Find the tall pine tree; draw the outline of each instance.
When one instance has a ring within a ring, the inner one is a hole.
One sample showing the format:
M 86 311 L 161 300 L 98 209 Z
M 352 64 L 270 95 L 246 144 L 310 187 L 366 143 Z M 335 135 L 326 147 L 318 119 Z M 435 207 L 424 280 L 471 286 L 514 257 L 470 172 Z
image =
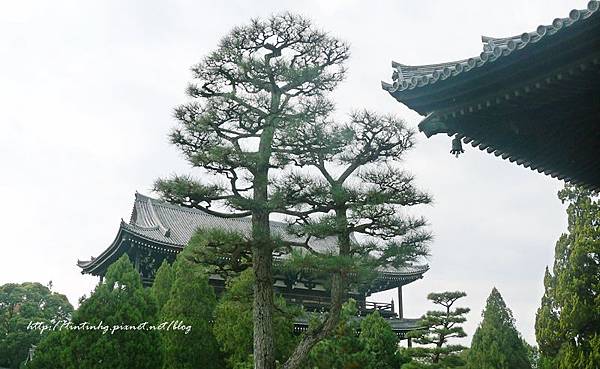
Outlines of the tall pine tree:
M 180 148 L 193 166 L 215 174 L 221 181 L 217 183 L 204 180 L 200 182 L 184 176 L 156 182 L 156 188 L 168 201 L 201 209 L 215 216 L 230 218 L 250 216 L 252 221 L 248 244 L 252 257 L 252 266 L 255 276 L 253 300 L 253 342 L 255 369 L 275 369 L 273 279 L 273 250 L 278 247 L 270 231 L 270 215 L 273 211 L 269 188 L 274 169 L 281 168 L 283 164 L 273 159 L 273 152 L 281 133 L 289 129 L 290 124 L 328 114 L 334 106 L 326 97 L 345 76 L 344 62 L 349 58 L 349 46 L 313 26 L 309 20 L 287 13 L 264 20 L 253 20 L 250 24 L 235 28 L 221 40 L 217 49 L 192 69 L 196 82 L 187 89 L 193 101 L 176 109 L 175 115 L 180 125 L 171 135 L 172 142 Z
M 487 300 L 486 306 L 482 313 L 483 320 L 475 332 L 467 358 L 467 369 L 532 369 L 528 357 L 528 351 L 520 335 L 514 325 L 514 319 L 511 311 L 507 306 L 498 290 L 494 286 Z
M 540 351 L 541 368 L 576 369 L 600 368 L 600 204 L 597 197 L 587 190 L 567 185 L 559 194 L 559 199 L 568 205 L 567 211 L 568 219 L 568 233 L 562 235 L 556 244 L 553 271 L 545 274 L 545 292 L 536 319 L 536 334 Z
M 365 111 L 352 114 L 347 124 L 333 124 L 328 118 L 334 107 L 326 95 L 342 80 L 345 73 L 344 63 L 350 54 L 346 44 L 314 28 L 308 20 L 287 13 L 264 21 L 255 20 L 248 26 L 236 28 L 224 38 L 218 48 L 193 70 L 198 83 L 188 89 L 194 101 L 177 109 L 176 116 L 181 125 L 170 136 L 192 165 L 221 177 L 212 182 L 206 177 L 200 182 L 184 176 L 157 181 L 155 188 L 167 201 L 200 209 L 210 214 L 224 218 L 251 217 L 251 229 L 238 246 L 227 249 L 233 253 L 231 260 L 245 265 L 249 254 L 254 275 L 254 361 L 257 369 L 271 369 L 275 366 L 273 291 L 273 252 L 288 252 L 293 248 L 303 248 L 316 270 L 323 271 L 329 278 L 331 304 L 329 313 L 320 326 L 306 333 L 282 368 L 298 369 L 316 343 L 331 333 L 337 325 L 348 285 L 348 276 L 357 274 L 357 265 L 372 272 L 383 266 L 400 266 L 427 253 L 426 243 L 430 237 L 423 229 L 426 222 L 423 218 L 409 217 L 402 209 L 410 206 L 430 203 L 429 197 L 415 188 L 412 177 L 399 169 L 396 162 L 414 143 L 414 133 L 397 117 L 380 115 Z M 271 234 L 269 218 L 272 213 L 286 214 L 301 239 L 294 242 Z M 336 236 L 339 245 L 328 250 L 314 250 L 308 240 Z M 354 243 L 351 233 L 361 233 L 374 242 Z M 297 168 L 312 167 L 311 176 Z M 296 165 L 297 172 L 286 171 Z M 373 262 L 366 269 L 364 261 Z

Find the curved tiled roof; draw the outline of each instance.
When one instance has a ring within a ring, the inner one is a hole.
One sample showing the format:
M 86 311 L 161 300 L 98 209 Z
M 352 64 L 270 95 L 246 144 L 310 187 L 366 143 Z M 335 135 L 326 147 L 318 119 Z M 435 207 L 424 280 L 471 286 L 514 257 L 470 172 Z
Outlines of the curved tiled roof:
M 77 265 L 85 269 L 96 268 L 95 264 L 99 264 L 118 249 L 123 232 L 140 237 L 149 244 L 167 248 L 171 251 L 180 250 L 186 246 L 196 231 L 200 229 L 219 229 L 238 233 L 249 236 L 251 232 L 251 221 L 249 217 L 243 218 L 222 218 L 207 214 L 201 210 L 175 205 L 140 194 L 136 192 L 134 205 L 129 223 L 121 222 L 119 233 L 109 248 L 96 258 L 86 261 L 78 261 Z M 420 278 L 429 268 L 426 264 L 399 268 L 388 268 L 380 270 L 380 278 L 392 281 L 396 280 L 411 281 Z M 315 250 L 323 253 L 337 250 L 337 241 L 335 237 L 329 237 L 322 239 L 312 239 L 308 244 Z M 271 231 L 286 241 L 297 242 L 303 242 L 304 240 L 286 231 L 287 223 L 271 221 Z M 285 254 L 279 258 L 286 258 Z
M 126 227 L 132 231 L 150 238 L 158 242 L 184 247 L 198 229 L 219 229 L 238 233 L 247 236 L 251 235 L 251 221 L 249 217 L 241 218 L 222 218 L 210 215 L 200 210 L 171 204 L 136 193 L 135 203 L 130 222 Z M 287 223 L 271 221 L 271 232 L 287 241 L 296 242 L 303 242 L 303 239 L 295 236 L 286 231 Z M 316 250 L 322 252 L 335 249 L 337 243 L 335 237 L 330 237 L 323 239 L 313 239 L 309 244 Z
M 482 52 L 477 56 L 462 60 L 437 64 L 413 66 L 392 62 L 392 67 L 395 69 L 392 76 L 393 84 L 382 82 L 382 87 L 392 93 L 421 88 L 454 77 L 495 62 L 503 57 L 524 49 L 531 45 L 560 33 L 574 25 L 598 12 L 600 1 L 592 0 L 588 4 L 586 9 L 579 10 L 573 9 L 567 18 L 556 18 L 550 25 L 539 25 L 535 31 L 504 38 L 497 38 L 482 36 L 483 48 Z

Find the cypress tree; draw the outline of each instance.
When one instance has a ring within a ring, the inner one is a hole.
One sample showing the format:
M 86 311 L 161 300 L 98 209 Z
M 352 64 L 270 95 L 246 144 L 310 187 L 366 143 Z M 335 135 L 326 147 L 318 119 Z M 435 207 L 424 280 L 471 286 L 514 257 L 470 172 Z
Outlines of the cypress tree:
M 486 306 L 482 313 L 483 320 L 477 329 L 473 337 L 470 350 L 467 359 L 467 369 L 531 369 L 527 349 L 514 325 L 514 319 L 511 311 L 507 306 L 498 290 L 494 286 L 487 300 Z
M 68 369 L 82 368 L 91 369 L 158 369 L 162 366 L 161 344 L 158 331 L 147 329 L 136 329 L 141 325 L 149 326 L 157 324 L 157 308 L 156 301 L 149 290 L 143 288 L 140 277 L 127 256 L 125 254 L 108 268 L 104 281 L 99 284 L 89 298 L 82 299 L 78 310 L 74 313 L 70 327 L 65 327 L 60 331 L 53 332 L 48 341 L 40 344 L 40 350 L 35 354 L 32 367 L 44 368 L 44 363 L 60 359 L 62 362 L 54 362 L 53 367 Z M 51 348 L 60 343 L 64 350 L 48 350 L 50 357 L 44 358 L 44 347 Z M 107 327 L 106 331 L 89 327 Z
M 215 317 L 214 334 L 220 345 L 221 350 L 226 354 L 227 367 L 235 369 L 250 368 L 254 367 L 253 354 L 253 310 L 252 301 L 254 276 L 251 270 L 247 269 L 238 276 L 230 280 L 225 291 L 216 308 Z M 293 331 L 294 327 L 293 321 L 299 312 L 297 308 L 287 306 L 284 299 L 279 296 L 275 296 L 274 339 L 277 343 L 275 354 L 275 359 L 279 362 L 283 362 L 291 353 L 297 341 Z
M 173 267 L 165 259 L 157 271 L 155 277 L 152 287 L 152 291 L 157 301 L 159 312 L 162 311 L 163 307 L 169 299 L 172 287 L 175 277 Z
M 399 368 L 401 364 L 405 362 L 404 358 L 400 354 L 398 350 L 398 345 L 399 341 L 397 336 L 392 330 L 388 322 L 377 312 L 369 315 L 362 321 L 360 326 L 361 330 L 358 339 L 362 346 L 362 351 L 367 358 L 366 365 L 362 368 L 369 369 L 394 369 Z
M 568 233 L 561 235 L 556 245 L 553 272 L 545 275 L 545 293 L 536 318 L 536 334 L 540 350 L 541 361 L 543 368 L 574 369 L 590 369 L 600 367 L 600 212 L 600 204 L 597 197 L 588 190 L 572 186 L 566 186 L 559 194 L 559 199 L 568 205 L 567 211 L 568 219 Z
M 169 296 L 163 307 L 160 315 L 163 323 L 175 322 L 183 328 L 162 331 L 164 346 L 164 369 L 194 369 L 198 368 L 213 369 L 222 369 L 221 357 L 217 343 L 212 333 L 212 322 L 216 299 L 215 292 L 208 282 L 209 276 L 201 265 L 188 263 L 184 257 L 178 257 L 172 268 L 174 278 Z M 159 295 L 165 292 L 160 290 L 168 283 L 168 270 L 166 266 L 163 270 L 163 277 L 158 288 Z

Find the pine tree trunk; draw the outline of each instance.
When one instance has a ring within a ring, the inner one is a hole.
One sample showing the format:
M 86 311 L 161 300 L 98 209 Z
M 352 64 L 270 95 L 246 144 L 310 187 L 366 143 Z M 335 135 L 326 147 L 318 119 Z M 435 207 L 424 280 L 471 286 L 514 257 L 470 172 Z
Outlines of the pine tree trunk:
M 272 260 L 270 246 L 259 244 L 253 247 L 253 265 L 255 278 L 253 311 L 254 323 L 254 365 L 255 369 L 275 369 L 274 350 L 274 344 L 273 339 L 274 335 L 273 322 L 273 305 Z
M 254 369 L 275 369 L 273 313 L 274 307 L 272 268 L 272 241 L 271 237 L 268 207 L 268 175 L 274 129 L 274 125 L 267 125 L 261 135 L 253 185 L 254 189 L 253 194 L 255 205 L 252 217 L 252 247 L 253 269 L 255 278 L 253 308 L 254 327 L 253 332 L 254 339 L 253 343 Z M 274 101 L 274 105 L 279 104 Z
M 305 362 L 314 346 L 322 340 L 328 337 L 335 329 L 339 325 L 342 306 L 344 302 L 346 294 L 346 272 L 334 272 L 331 277 L 331 304 L 327 319 L 323 324 L 320 329 L 310 334 L 305 335 L 283 366 L 282 369 L 297 369 Z M 346 208 L 336 210 L 336 222 L 338 223 L 339 231 L 338 239 L 339 255 L 346 256 L 350 254 L 350 236 L 347 230 L 347 221 Z

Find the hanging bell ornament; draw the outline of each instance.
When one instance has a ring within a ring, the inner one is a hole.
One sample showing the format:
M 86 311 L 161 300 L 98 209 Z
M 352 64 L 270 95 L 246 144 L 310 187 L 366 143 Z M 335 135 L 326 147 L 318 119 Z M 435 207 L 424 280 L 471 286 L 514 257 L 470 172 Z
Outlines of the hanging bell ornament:
M 462 147 L 461 137 L 457 136 L 452 141 L 452 148 L 450 152 L 450 153 L 455 155 L 455 157 L 458 157 L 460 153 L 461 154 L 465 152 L 464 151 Z

